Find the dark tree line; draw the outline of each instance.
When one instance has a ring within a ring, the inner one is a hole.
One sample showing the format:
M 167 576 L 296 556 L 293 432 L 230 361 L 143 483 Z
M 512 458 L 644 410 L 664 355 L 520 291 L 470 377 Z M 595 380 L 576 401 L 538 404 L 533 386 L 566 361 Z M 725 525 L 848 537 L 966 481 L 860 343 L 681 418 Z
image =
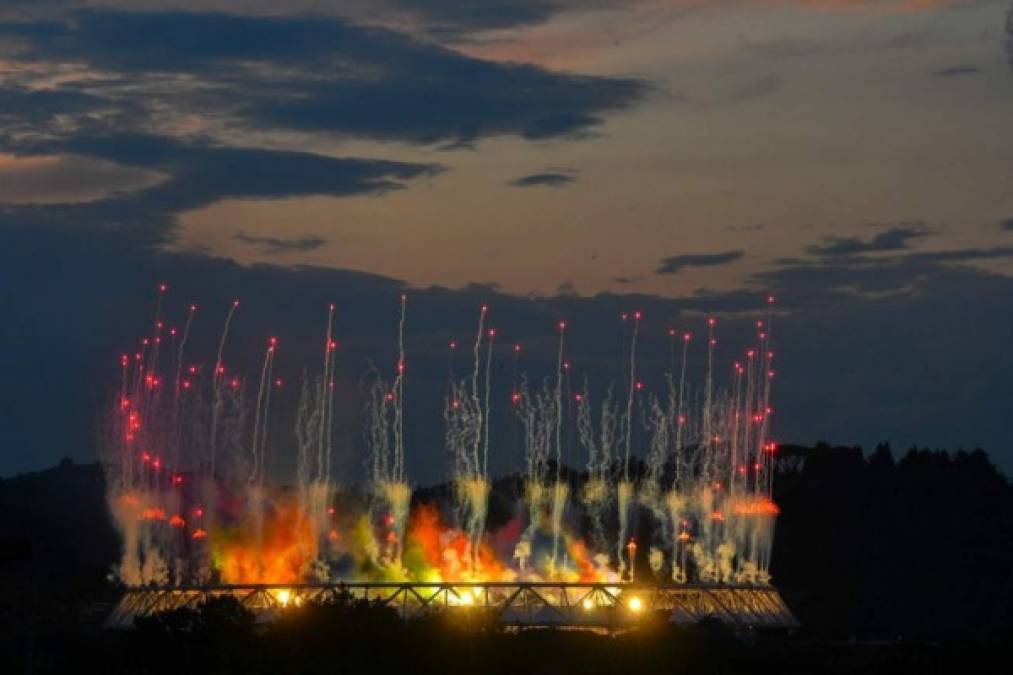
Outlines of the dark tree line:
M 1013 634 L 1013 489 L 982 450 L 952 453 L 912 449 L 895 462 L 888 445 L 881 445 L 866 459 L 859 448 L 833 448 L 820 444 L 813 449 L 782 448 L 782 469 L 775 481 L 775 499 L 781 508 L 774 544 L 772 573 L 786 600 L 810 632 L 821 637 L 878 639 L 895 637 L 926 638 L 1007 636 Z
M 850 668 L 939 663 L 943 655 L 968 659 L 967 645 L 1001 644 L 1013 631 L 1013 488 L 983 452 L 911 450 L 898 459 L 883 445 L 866 458 L 860 449 L 820 446 L 780 448 L 774 498 L 781 507 L 771 564 L 774 581 L 804 627 L 787 641 L 751 634 L 749 648 L 722 627 L 710 624 L 687 630 L 651 622 L 635 634 L 615 639 L 569 634 L 506 635 L 480 623 L 449 627 L 436 618 L 405 624 L 382 609 L 348 603 L 302 611 L 266 629 L 258 628 L 239 608 L 223 606 L 159 617 L 123 634 L 98 629 L 119 593 L 106 577 L 118 555 L 118 541 L 107 517 L 101 471 L 95 465 L 79 466 L 66 462 L 51 470 L 0 481 L 0 672 L 22 672 L 17 666 L 27 662 L 38 672 L 65 672 L 68 665 L 101 663 L 110 672 L 318 672 L 339 672 L 380 672 L 410 668 L 411 672 L 450 672 L 480 668 L 489 672 L 577 672 L 567 666 L 581 664 L 580 672 L 620 672 L 627 661 L 649 671 L 683 669 L 692 663 L 707 672 L 733 672 L 778 663 L 781 672 L 845 672 Z M 506 518 L 517 479 L 498 480 L 491 520 Z M 649 539 L 651 522 L 642 518 L 639 534 Z

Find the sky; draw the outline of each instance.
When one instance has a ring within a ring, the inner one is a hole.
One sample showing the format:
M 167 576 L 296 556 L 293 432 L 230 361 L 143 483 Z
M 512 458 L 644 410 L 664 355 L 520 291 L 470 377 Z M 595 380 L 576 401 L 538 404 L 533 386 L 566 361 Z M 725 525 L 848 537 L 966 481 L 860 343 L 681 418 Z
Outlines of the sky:
M 1013 467 L 1012 397 L 1013 365 L 1013 43 L 1008 2 L 981 0 L 396 0 L 303 1 L 143 0 L 0 2 L 0 476 L 49 466 L 65 455 L 85 462 L 97 455 L 96 422 L 116 375 L 115 362 L 150 322 L 157 283 L 168 282 L 167 312 L 200 302 L 209 344 L 232 297 L 244 300 L 234 349 L 253 360 L 267 334 L 281 333 L 294 379 L 312 356 L 323 307 L 338 301 L 338 332 L 346 342 L 343 470 L 357 471 L 356 380 L 371 362 L 390 358 L 399 294 L 410 295 L 409 355 L 419 363 L 410 470 L 427 481 L 441 476 L 439 400 L 447 339 L 466 339 L 483 302 L 510 340 L 525 343 L 524 367 L 539 378 L 553 358 L 553 327 L 560 317 L 574 322 L 570 353 L 581 373 L 600 383 L 620 376 L 620 313 L 644 311 L 644 372 L 658 375 L 668 366 L 668 329 L 700 331 L 708 315 L 720 319 L 719 363 L 740 359 L 769 295 L 776 296 L 778 366 L 774 433 L 782 442 L 985 448 L 1008 474 Z

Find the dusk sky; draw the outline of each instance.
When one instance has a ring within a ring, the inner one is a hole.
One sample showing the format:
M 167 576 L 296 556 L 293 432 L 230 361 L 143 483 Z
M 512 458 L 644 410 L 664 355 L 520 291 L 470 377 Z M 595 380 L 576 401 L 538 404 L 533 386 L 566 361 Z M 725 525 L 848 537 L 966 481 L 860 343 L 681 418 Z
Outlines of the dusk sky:
M 64 456 L 94 460 L 97 411 L 116 378 L 116 359 L 148 325 L 157 281 L 168 281 L 177 315 L 193 300 L 207 308 L 210 336 L 231 298 L 242 297 L 247 324 L 239 332 L 255 354 L 269 331 L 306 333 L 312 345 L 328 301 L 339 302 L 339 333 L 350 341 L 349 387 L 369 356 L 385 358 L 393 338 L 394 298 L 404 290 L 411 298 L 418 360 L 441 365 L 446 336 L 466 337 L 483 302 L 511 340 L 532 342 L 532 369 L 551 358 L 552 328 L 559 316 L 575 321 L 574 359 L 592 379 L 614 377 L 596 358 L 617 342 L 619 311 L 644 310 L 647 348 L 663 364 L 668 327 L 698 331 L 711 313 L 724 325 L 722 365 L 751 340 L 746 326 L 777 296 L 778 363 L 776 436 L 784 442 L 943 447 L 984 447 L 1008 474 L 1013 468 L 1013 43 L 1006 0 L 385 0 L 0 2 L 0 476 L 49 466 Z M 419 476 L 437 478 L 435 452 L 412 459 Z M 317 356 L 291 353 L 293 375 Z

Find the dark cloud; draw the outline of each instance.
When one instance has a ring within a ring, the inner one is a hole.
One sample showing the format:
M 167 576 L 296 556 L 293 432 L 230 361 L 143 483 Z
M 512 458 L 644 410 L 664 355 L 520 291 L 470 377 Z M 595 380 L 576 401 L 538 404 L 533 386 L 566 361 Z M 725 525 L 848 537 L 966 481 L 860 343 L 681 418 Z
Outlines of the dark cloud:
M 463 142 L 494 135 L 513 134 L 532 139 L 586 135 L 606 111 L 628 107 L 641 99 L 647 89 L 642 81 L 555 73 L 533 66 L 482 61 L 387 29 L 360 26 L 332 17 L 253 17 L 209 13 L 78 10 L 61 19 L 35 22 L 0 22 L 0 35 L 14 39 L 16 58 L 37 63 L 79 63 L 100 70 L 112 79 L 104 88 L 101 82 L 88 84 L 91 91 L 102 90 L 113 102 L 132 97 L 173 110 L 207 113 L 236 126 L 285 129 L 417 142 Z
M 752 224 L 750 225 L 731 225 L 726 227 L 727 230 L 732 231 L 757 231 L 761 230 L 765 228 L 765 224 Z
M 621 284 L 630 284 L 635 283 L 642 280 L 644 278 L 640 276 L 619 276 L 617 277 L 613 277 L 611 281 Z
M 572 183 L 577 179 L 572 173 L 548 172 L 543 172 L 520 177 L 509 182 L 509 184 L 515 187 L 531 187 L 535 186 L 562 187 Z
M 571 280 L 567 280 L 560 283 L 557 287 L 557 295 L 564 296 L 576 296 L 578 293 L 575 285 Z
M 274 447 L 289 442 L 302 369 L 315 367 L 327 303 L 338 304 L 337 336 L 341 343 L 335 465 L 341 482 L 356 480 L 363 465 L 357 382 L 370 363 L 395 363 L 398 297 L 409 292 L 408 349 L 413 366 L 408 417 L 409 473 L 421 484 L 443 477 L 441 403 L 446 386 L 448 341 L 473 339 L 479 306 L 487 303 L 501 344 L 522 343 L 519 369 L 538 381 L 554 371 L 560 317 L 568 321 L 567 351 L 576 376 L 601 389 L 624 376 L 617 346 L 621 312 L 639 309 L 645 313 L 637 359 L 648 388 L 660 388 L 670 361 L 668 328 L 703 331 L 705 312 L 720 315 L 716 364 L 728 363 L 749 347 L 768 292 L 778 296 L 774 333 L 777 352 L 774 435 L 780 441 L 830 440 L 871 445 L 878 441 L 989 448 L 1003 466 L 1013 466 L 1007 400 L 1013 365 L 1001 356 L 1013 338 L 1013 318 L 1008 311 L 1013 279 L 911 252 L 876 258 L 825 259 L 776 268 L 751 279 L 746 288 L 726 292 L 702 290 L 684 298 L 605 293 L 593 296 L 515 297 L 485 283 L 459 288 L 408 289 L 400 280 L 342 270 L 264 265 L 243 266 L 217 258 L 149 250 L 138 232 L 83 227 L 71 217 L 65 226 L 8 223 L 0 229 L 0 389 L 0 475 L 54 464 L 62 455 L 93 459 L 97 415 L 116 385 L 118 355 L 150 327 L 156 282 L 171 283 L 162 314 L 173 325 L 191 301 L 201 304 L 188 354 L 214 354 L 225 309 L 236 296 L 244 302 L 234 321 L 227 356 L 237 373 L 254 373 L 267 335 L 281 338 L 276 374 L 291 384 L 277 400 Z M 522 461 L 510 439 L 510 357 L 495 360 L 491 471 L 511 470 Z M 690 349 L 689 381 L 699 383 L 706 368 L 706 349 L 695 340 Z M 971 249 L 948 256 L 974 260 L 1013 252 L 999 249 Z
M 238 241 L 258 248 L 269 253 L 303 252 L 316 250 L 326 243 L 324 239 L 313 235 L 297 238 L 286 238 L 255 236 L 240 232 L 232 238 Z
M 1002 221 L 998 224 L 1000 229 L 1006 231 L 1013 231 L 1013 217 Z
M 335 158 L 311 153 L 186 143 L 158 136 L 120 135 L 103 137 L 72 138 L 54 144 L 42 143 L 38 149 L 49 148 L 111 160 L 126 165 L 160 170 L 171 174 L 171 179 L 132 198 L 169 206 L 176 210 L 203 206 L 225 198 L 275 198 L 317 194 L 341 196 L 384 192 L 402 187 L 404 180 L 437 173 L 442 169 L 437 165 L 408 163 L 367 159 Z
M 957 65 L 954 66 L 938 70 L 933 73 L 936 77 L 952 77 L 979 74 L 981 71 L 979 67 L 971 65 Z
M 462 31 L 499 29 L 541 23 L 567 8 L 580 5 L 570 0 L 393 0 L 394 5 L 411 11 L 434 25 L 434 29 L 441 32 L 455 33 Z
M 120 165 L 156 171 L 167 178 L 148 188 L 82 204 L 61 204 L 8 206 L 0 211 L 0 226 L 30 222 L 42 227 L 71 226 L 82 228 L 118 228 L 144 231 L 131 236 L 144 238 L 146 244 L 157 244 L 171 239 L 178 214 L 228 198 L 269 199 L 313 195 L 345 196 L 367 194 L 380 194 L 403 187 L 404 181 L 441 172 L 439 165 L 331 157 L 308 153 L 224 146 L 205 143 L 188 143 L 158 136 L 122 134 L 114 136 L 94 136 L 24 142 L 17 146 L 23 154 L 49 155 L 58 154 L 84 155 L 114 162 Z
M 997 247 L 965 249 L 912 253 L 905 259 L 913 262 L 971 262 L 984 260 L 1009 258 L 1013 257 L 1013 247 L 995 246 Z
M 830 256 L 816 260 L 784 259 L 777 262 L 774 268 L 756 274 L 751 281 L 753 285 L 773 291 L 777 294 L 789 294 L 798 305 L 819 305 L 857 298 L 869 298 L 880 295 L 919 294 L 928 286 L 938 284 L 939 280 L 962 274 L 987 274 L 962 264 L 984 261 L 1013 258 L 1013 247 L 998 247 L 976 248 L 908 253 L 884 256 L 847 255 L 839 258 Z
M 139 190 L 158 183 L 164 178 L 156 172 L 122 166 L 115 163 L 97 159 L 69 156 L 43 158 L 17 158 L 0 166 L 0 203 L 51 203 L 86 202 L 116 194 Z
M 734 106 L 772 95 L 780 91 L 782 86 L 782 80 L 780 76 L 772 74 L 752 79 L 734 82 L 730 86 L 724 87 L 715 96 L 697 101 L 695 106 L 701 110 L 711 110 Z
M 740 259 L 744 256 L 744 251 L 738 250 L 711 254 L 686 254 L 669 257 L 662 260 L 659 267 L 655 270 L 655 274 L 676 274 L 689 267 L 705 267 L 725 265 Z
M 806 250 L 809 254 L 829 257 L 846 256 L 875 252 L 895 251 L 907 249 L 910 240 L 921 237 L 926 236 L 927 232 L 924 226 L 917 224 L 892 227 L 887 230 L 876 235 L 870 239 L 865 239 L 857 237 L 829 237 L 826 244 L 809 246 Z
M 12 137 L 41 136 L 56 131 L 69 120 L 87 120 L 88 116 L 95 116 L 103 113 L 108 114 L 111 104 L 103 98 L 71 89 L 55 89 L 33 90 L 14 84 L 0 84 L 0 147 L 9 143 Z

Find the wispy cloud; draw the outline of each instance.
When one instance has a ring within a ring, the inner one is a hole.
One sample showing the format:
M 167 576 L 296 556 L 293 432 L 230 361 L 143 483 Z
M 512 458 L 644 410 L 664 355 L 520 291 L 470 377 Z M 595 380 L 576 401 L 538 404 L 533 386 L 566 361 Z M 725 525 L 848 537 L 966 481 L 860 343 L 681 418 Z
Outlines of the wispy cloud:
M 937 70 L 933 74 L 938 77 L 953 77 L 979 74 L 981 71 L 979 67 L 971 65 L 958 65 Z
M 686 254 L 673 256 L 663 259 L 654 273 L 659 274 L 677 274 L 686 268 L 695 267 L 708 267 L 724 265 L 740 259 L 744 256 L 744 251 L 737 250 L 710 254 Z
M 857 237 L 828 237 L 825 244 L 808 246 L 806 250 L 809 254 L 829 257 L 846 256 L 876 252 L 894 251 L 908 249 L 910 240 L 927 236 L 927 229 L 921 224 L 908 225 L 892 227 L 868 239 Z
M 266 252 L 279 254 L 291 252 L 303 252 L 316 250 L 326 243 L 324 239 L 313 235 L 296 238 L 282 238 L 251 235 L 240 231 L 232 238 L 243 243 L 260 248 Z
M 541 172 L 520 177 L 509 182 L 510 185 L 516 187 L 527 187 L 542 186 L 559 188 L 573 183 L 577 178 L 573 173 L 551 172 Z

